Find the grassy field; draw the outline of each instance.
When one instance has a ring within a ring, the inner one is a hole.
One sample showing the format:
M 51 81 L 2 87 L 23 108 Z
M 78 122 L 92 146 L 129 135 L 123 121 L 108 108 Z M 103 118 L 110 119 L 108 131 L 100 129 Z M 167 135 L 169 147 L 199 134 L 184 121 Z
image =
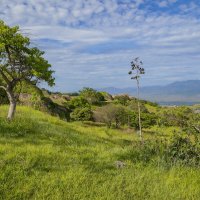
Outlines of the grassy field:
M 183 200 L 187 199 L 196 200 L 200 199 L 200 169 L 196 168 L 175 166 L 170 168 L 166 168 L 159 164 L 155 165 L 149 164 L 145 165 L 139 162 L 135 163 L 128 157 L 123 160 L 126 164 L 124 168 L 120 169 L 116 169 L 115 162 L 121 158 L 132 148 L 132 141 L 137 139 L 137 135 L 133 133 L 128 133 L 124 131 L 110 130 L 104 127 L 97 127 L 79 123 L 67 123 L 56 118 L 35 110 L 25 107 L 18 107 L 16 117 L 14 121 L 10 123 L 5 120 L 7 107 L 2 106 L 0 109 L 0 197 L 2 200 L 9 199 L 45 199 L 94 200 L 142 200 L 146 199 L 151 200 L 172 200 L 176 199 Z

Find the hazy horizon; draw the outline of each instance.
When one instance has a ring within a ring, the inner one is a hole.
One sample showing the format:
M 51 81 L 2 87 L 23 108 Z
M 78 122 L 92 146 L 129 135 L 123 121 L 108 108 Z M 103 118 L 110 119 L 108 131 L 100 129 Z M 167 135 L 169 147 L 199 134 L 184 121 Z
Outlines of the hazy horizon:
M 52 92 L 56 92 L 69 93 L 74 93 L 78 92 L 84 88 L 92 88 L 91 86 L 87 85 L 84 86 L 84 85 L 76 90 L 57 90 L 53 87 L 43 87 L 42 83 L 41 85 L 40 83 L 39 87 L 42 88 L 46 89 Z M 140 87 L 142 88 L 155 87 L 163 87 L 168 86 L 172 84 L 179 83 L 189 82 L 192 81 L 196 81 L 200 82 L 200 79 L 192 80 L 188 79 L 190 80 L 176 81 L 174 81 L 166 84 L 164 83 L 165 84 L 149 85 L 142 85 L 141 83 Z M 137 89 L 137 87 L 134 81 L 132 81 L 132 85 L 130 85 L 126 87 L 121 86 L 117 87 L 113 85 L 114 86 L 100 87 L 101 88 L 94 87 L 93 89 L 100 91 L 103 91 L 103 89 L 107 89 L 111 88 L 116 89 L 123 89 L 121 90 L 129 88 L 130 90 L 130 88 Z

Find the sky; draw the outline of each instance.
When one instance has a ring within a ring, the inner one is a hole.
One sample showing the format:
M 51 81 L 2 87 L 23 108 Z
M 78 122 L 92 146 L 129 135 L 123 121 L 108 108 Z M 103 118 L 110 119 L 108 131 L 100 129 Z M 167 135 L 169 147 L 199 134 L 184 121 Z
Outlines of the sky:
M 130 69 L 130 63 L 135 57 L 139 57 L 143 61 L 146 74 L 141 77 L 141 86 L 164 85 L 177 81 L 200 79 L 200 0 L 0 0 L 0 19 L 4 20 L 8 25 L 12 26 L 19 25 L 22 33 L 30 37 L 33 45 L 45 51 L 45 58 L 49 60 L 55 73 L 56 85 L 51 90 L 64 92 L 77 91 L 84 87 L 100 88 L 111 87 L 123 88 L 128 87 L 134 87 L 134 81 L 130 79 L 128 72 Z

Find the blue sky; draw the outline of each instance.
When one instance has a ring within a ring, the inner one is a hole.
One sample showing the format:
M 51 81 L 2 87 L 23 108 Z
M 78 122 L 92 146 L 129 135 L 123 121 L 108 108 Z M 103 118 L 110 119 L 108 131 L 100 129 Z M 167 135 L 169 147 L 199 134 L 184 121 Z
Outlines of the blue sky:
M 34 45 L 47 52 L 45 56 L 52 65 L 55 71 L 56 85 L 52 90 L 67 91 L 75 91 L 85 86 L 89 86 L 94 88 L 113 87 L 134 87 L 134 83 L 128 75 L 131 60 L 135 57 L 139 57 L 143 60 L 146 73 L 141 80 L 142 86 L 155 85 L 164 85 L 176 81 L 196 79 L 200 78 L 200 0 L 56 0 L 0 0 L 0 18 L 10 25 L 20 25 L 22 32 L 30 37 Z

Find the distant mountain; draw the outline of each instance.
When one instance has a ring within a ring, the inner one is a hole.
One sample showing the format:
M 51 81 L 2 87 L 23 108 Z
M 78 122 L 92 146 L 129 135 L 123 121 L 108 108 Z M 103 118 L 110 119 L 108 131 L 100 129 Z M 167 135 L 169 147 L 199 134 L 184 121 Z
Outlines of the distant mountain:
M 189 81 L 185 81 L 175 82 L 165 86 L 150 86 L 142 87 L 140 91 L 142 100 L 143 99 L 148 100 L 160 103 L 161 104 L 172 104 L 176 105 L 187 104 L 193 104 L 200 103 L 200 80 L 187 80 Z M 120 88 L 109 87 L 107 88 L 98 89 L 98 90 L 105 91 L 111 94 L 127 94 L 131 95 L 136 96 L 137 92 L 136 88 L 124 88 L 120 89 Z

